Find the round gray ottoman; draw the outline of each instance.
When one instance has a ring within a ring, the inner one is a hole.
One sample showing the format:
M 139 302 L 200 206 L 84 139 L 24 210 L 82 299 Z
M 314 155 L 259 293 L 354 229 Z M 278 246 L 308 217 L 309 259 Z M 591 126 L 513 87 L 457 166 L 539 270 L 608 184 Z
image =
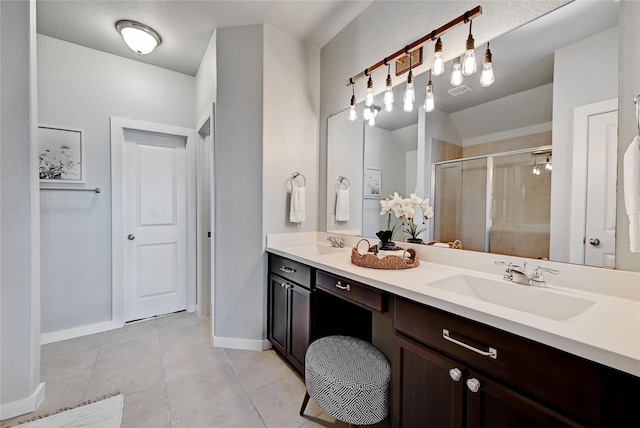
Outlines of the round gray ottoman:
M 310 397 L 326 413 L 343 422 L 353 425 L 366 425 L 378 423 L 387 417 L 389 410 L 391 371 L 390 362 L 381 351 L 371 344 L 357 338 L 344 336 L 328 336 L 315 341 L 308 347 L 305 358 L 305 380 L 307 391 L 300 413 L 302 415 Z

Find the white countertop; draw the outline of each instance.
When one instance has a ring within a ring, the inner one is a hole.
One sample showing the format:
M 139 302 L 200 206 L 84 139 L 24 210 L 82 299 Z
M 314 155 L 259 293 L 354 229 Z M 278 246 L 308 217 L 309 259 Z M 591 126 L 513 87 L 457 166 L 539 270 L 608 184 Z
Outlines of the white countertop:
M 420 260 L 419 267 L 402 270 L 380 270 L 361 267 L 350 263 L 350 252 L 358 238 L 345 236 L 345 249 L 332 249 L 325 240 L 327 234 L 322 232 L 268 235 L 266 251 L 360 282 L 376 288 L 489 325 L 640 377 L 640 273 L 624 272 L 557 263 L 424 246 L 416 246 Z M 557 276 L 547 275 L 548 288 L 544 292 L 581 297 L 596 302 L 593 306 L 573 319 L 558 321 L 431 287 L 429 284 L 460 274 L 502 281 L 503 268 L 493 264 L 493 259 L 520 262 L 524 260 L 560 270 Z M 473 269 L 460 267 L 460 263 Z

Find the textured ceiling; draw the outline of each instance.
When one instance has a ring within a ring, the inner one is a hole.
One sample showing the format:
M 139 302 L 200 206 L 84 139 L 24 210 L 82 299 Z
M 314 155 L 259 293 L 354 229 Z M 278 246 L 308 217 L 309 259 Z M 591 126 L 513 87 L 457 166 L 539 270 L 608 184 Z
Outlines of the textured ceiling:
M 348 1 L 324 0 L 269 1 L 227 1 L 211 0 L 189 1 L 178 0 L 168 1 L 118 1 L 114 0 L 92 1 L 40 0 L 37 4 L 37 33 L 113 54 L 133 59 L 190 75 L 195 75 L 213 32 L 217 28 L 258 24 L 263 23 L 283 31 L 320 48 L 370 4 L 374 0 Z M 136 20 L 155 29 L 162 36 L 162 44 L 151 54 L 139 57 L 127 47 L 115 29 L 115 22 L 122 19 Z

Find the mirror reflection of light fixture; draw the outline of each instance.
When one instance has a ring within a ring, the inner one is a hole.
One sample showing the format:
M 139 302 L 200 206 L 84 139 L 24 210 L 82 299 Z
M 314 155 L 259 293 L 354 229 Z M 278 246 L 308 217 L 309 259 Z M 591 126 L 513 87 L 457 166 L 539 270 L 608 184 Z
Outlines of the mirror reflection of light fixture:
M 356 103 L 355 92 L 355 88 L 352 81 L 352 95 L 350 103 L 350 109 L 348 117 L 350 121 L 355 121 L 357 118 Z
M 550 155 L 547 155 L 546 159 L 545 168 L 547 170 L 552 171 L 552 164 L 550 160 Z
M 433 87 L 431 77 L 432 73 L 430 69 L 429 74 L 429 79 L 428 83 L 426 87 L 426 95 L 423 107 L 424 109 L 427 113 L 432 112 L 433 112 L 435 108 L 435 104 L 433 91 Z
M 392 82 L 390 74 L 390 64 L 388 64 L 388 74 L 386 80 L 386 87 L 383 102 L 386 112 L 391 112 L 393 109 L 394 98 Z
M 483 62 L 483 69 L 481 74 L 480 83 L 482 87 L 488 87 L 492 85 L 495 81 L 495 79 L 492 64 L 492 56 L 491 52 L 489 48 L 489 43 L 487 43 L 487 47 L 484 55 Z
M 535 175 L 540 175 L 541 172 L 539 166 L 538 168 L 537 160 L 536 158 L 534 165 L 533 170 L 532 168 L 532 173 Z
M 474 51 L 475 47 L 475 43 L 471 31 L 473 21 L 469 21 L 469 33 L 468 38 L 466 42 L 466 50 L 462 64 L 462 74 L 465 76 L 469 76 L 474 74 L 477 70 L 477 63 Z
M 367 124 L 372 127 L 375 126 L 375 120 L 377 116 L 381 109 L 382 108 L 373 104 L 369 107 L 365 107 L 363 113 L 363 117 Z
M 434 76 L 438 76 L 444 73 L 444 61 L 442 58 L 442 42 L 439 36 L 435 44 L 434 53 L 435 58 L 432 70 Z
M 451 85 L 455 87 L 460 86 L 463 82 L 463 75 L 461 69 L 461 64 L 460 57 L 456 57 L 453 61 L 453 67 L 450 82 Z
M 140 55 L 149 54 L 161 43 L 161 38 L 157 32 L 150 27 L 135 21 L 129 20 L 121 20 L 116 23 L 116 28 L 123 38 L 126 44 L 135 52 Z

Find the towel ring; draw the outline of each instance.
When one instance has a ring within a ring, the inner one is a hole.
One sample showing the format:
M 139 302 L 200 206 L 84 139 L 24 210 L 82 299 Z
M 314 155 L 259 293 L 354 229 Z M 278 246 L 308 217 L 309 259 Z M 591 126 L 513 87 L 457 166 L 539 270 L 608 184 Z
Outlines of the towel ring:
M 347 185 L 346 190 L 349 190 L 350 188 L 350 182 L 348 179 L 348 178 L 342 176 L 338 176 L 337 180 L 338 182 L 338 186 L 344 182 L 345 180 Z
M 291 183 L 292 189 L 294 186 L 294 180 L 299 177 L 301 177 L 303 181 L 303 185 L 297 187 L 305 187 L 306 185 L 306 179 L 304 175 L 298 172 L 294 172 L 291 176 Z

